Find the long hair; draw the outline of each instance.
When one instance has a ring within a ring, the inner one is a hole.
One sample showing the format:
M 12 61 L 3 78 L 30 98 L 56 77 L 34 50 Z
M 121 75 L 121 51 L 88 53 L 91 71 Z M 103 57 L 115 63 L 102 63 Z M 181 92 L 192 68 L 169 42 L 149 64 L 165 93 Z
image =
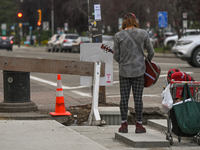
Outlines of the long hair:
M 136 19 L 132 17 L 127 17 L 129 18 L 124 19 L 122 25 L 122 29 L 123 29 L 134 26 L 134 27 L 139 28 L 140 28 L 138 23 Z

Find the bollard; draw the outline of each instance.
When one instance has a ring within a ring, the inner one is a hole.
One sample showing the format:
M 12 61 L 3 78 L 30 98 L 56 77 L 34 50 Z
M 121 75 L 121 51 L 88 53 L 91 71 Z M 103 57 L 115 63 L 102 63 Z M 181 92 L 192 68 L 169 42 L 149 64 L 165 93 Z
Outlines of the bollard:
M 30 97 L 30 73 L 28 72 L 7 71 L 3 71 L 3 76 L 4 94 L 4 100 L 1 104 L 0 102 L 0 112 L 22 112 L 37 111 L 38 109 L 34 102 L 31 102 Z
M 29 72 L 25 72 L 9 71 L 3 71 L 3 75 L 4 89 L 4 102 L 9 103 L 29 102 L 30 102 L 30 74 Z

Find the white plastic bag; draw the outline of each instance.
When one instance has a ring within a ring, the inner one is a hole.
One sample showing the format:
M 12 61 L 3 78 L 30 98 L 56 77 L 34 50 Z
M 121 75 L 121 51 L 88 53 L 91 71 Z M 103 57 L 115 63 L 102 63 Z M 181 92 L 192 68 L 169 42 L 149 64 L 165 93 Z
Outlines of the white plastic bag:
M 162 105 L 163 111 L 166 113 L 168 113 L 170 109 L 171 109 L 173 105 L 173 101 L 170 91 L 170 84 L 168 84 L 166 88 L 165 87 L 165 91 L 164 89 L 162 93 L 161 92 L 162 99 L 163 97 Z

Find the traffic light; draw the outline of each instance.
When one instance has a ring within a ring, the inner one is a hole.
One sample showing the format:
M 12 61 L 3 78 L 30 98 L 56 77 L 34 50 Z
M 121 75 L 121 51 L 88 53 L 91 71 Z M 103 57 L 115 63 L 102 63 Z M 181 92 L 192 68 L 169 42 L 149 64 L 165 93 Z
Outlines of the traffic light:
M 42 13 L 41 9 L 38 9 L 38 22 L 41 22 L 42 20 Z
M 41 21 L 38 21 L 37 24 L 39 26 L 41 26 Z
M 22 17 L 22 13 L 20 12 L 17 14 L 18 18 L 21 18 Z
M 22 27 L 22 23 L 19 23 L 19 27 L 21 28 Z

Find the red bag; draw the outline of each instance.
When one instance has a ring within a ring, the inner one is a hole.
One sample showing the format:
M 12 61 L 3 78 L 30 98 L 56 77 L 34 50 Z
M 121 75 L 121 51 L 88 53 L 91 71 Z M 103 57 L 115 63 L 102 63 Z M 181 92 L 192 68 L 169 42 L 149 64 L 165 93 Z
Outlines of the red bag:
M 195 81 L 193 77 L 192 78 L 189 74 L 185 74 L 187 73 L 180 71 L 182 70 L 176 69 L 170 69 L 168 72 L 168 76 L 167 77 L 169 81 L 173 79 L 176 81 Z

